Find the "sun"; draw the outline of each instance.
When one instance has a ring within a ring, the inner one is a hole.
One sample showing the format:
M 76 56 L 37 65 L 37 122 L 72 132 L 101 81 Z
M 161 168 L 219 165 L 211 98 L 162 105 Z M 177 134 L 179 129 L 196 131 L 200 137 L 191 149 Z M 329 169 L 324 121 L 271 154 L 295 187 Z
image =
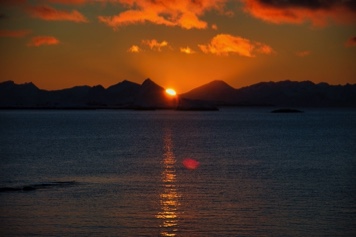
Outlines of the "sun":
M 175 96 L 176 95 L 176 91 L 174 89 L 168 88 L 167 90 L 166 88 L 166 93 L 172 96 Z

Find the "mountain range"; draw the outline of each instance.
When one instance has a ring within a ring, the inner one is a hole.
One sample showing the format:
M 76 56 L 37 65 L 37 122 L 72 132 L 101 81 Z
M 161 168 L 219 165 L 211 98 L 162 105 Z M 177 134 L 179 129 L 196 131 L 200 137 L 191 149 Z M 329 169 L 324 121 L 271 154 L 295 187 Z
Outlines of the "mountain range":
M 217 105 L 251 106 L 260 106 L 264 105 L 269 106 L 300 107 L 356 107 L 356 84 L 336 85 L 330 85 L 326 83 L 322 83 L 316 84 L 310 81 L 304 81 L 300 82 L 285 80 L 286 81 L 274 82 L 262 82 L 238 89 L 235 89 L 223 81 L 214 81 L 183 94 L 181 96 L 186 98 L 212 101 Z
M 150 79 L 146 79 L 142 84 L 139 84 L 125 80 L 119 83 L 106 88 L 100 85 L 94 86 L 78 86 L 66 89 L 49 91 L 40 89 L 32 83 L 17 84 L 12 81 L 7 81 L 0 83 L 0 108 L 36 108 L 67 109 L 72 108 L 76 109 L 107 108 L 130 109 L 168 109 L 191 110 L 215 110 L 221 106 L 268 106 L 291 107 L 356 107 L 356 84 L 336 85 L 330 85 L 326 83 L 322 83 L 316 84 L 309 81 L 295 82 L 297 81 L 263 82 L 236 89 L 232 87 L 223 81 L 216 80 L 201 86 L 183 94 L 171 96 L 166 93 L 164 88 L 158 85 Z

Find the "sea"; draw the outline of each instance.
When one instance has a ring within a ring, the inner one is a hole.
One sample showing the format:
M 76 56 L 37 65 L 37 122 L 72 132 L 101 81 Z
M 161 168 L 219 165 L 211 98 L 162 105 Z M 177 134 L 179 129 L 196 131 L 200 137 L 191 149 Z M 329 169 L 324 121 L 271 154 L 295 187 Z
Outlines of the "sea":
M 343 108 L 304 108 L 302 113 L 271 113 L 272 107 L 222 108 L 218 111 L 182 111 L 166 110 L 146 111 L 124 110 L 0 110 L 0 236 L 139 236 L 186 237 L 233 236 L 249 237 L 340 236 L 356 236 L 356 110 Z M 194 166 L 184 166 L 186 160 L 193 161 Z

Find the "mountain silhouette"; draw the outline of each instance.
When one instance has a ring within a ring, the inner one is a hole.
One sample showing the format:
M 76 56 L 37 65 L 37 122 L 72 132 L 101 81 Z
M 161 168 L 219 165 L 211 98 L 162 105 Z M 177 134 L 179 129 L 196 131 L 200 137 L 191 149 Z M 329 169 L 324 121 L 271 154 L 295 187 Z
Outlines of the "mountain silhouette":
M 212 102 L 218 106 L 226 105 L 245 106 L 276 106 L 299 107 L 356 107 L 356 84 L 351 85 L 347 84 L 343 86 L 339 85 L 330 85 L 326 83 L 321 83 L 317 84 L 307 81 L 298 82 L 286 80 L 287 81 L 273 82 L 262 82 L 249 86 L 235 89 L 222 81 L 215 81 L 201 86 L 181 95 L 182 97 L 191 99 L 202 100 L 206 100 Z
M 0 108 L 37 108 L 66 109 L 70 108 L 81 109 L 113 108 L 120 109 L 167 109 L 190 110 L 215 110 L 220 106 L 272 106 L 295 107 L 356 107 L 356 84 L 336 85 L 330 85 L 326 83 L 322 83 L 316 84 L 309 81 L 296 82 L 287 80 L 278 82 L 263 82 L 236 89 L 232 87 L 223 81 L 216 80 L 201 86 L 181 95 L 171 96 L 165 93 L 165 89 L 148 78 L 141 85 L 136 83 L 125 80 L 107 88 L 100 85 L 94 86 L 77 86 L 70 88 L 50 91 L 40 89 L 32 83 L 17 84 L 12 81 L 7 81 L 0 83 Z
M 223 104 L 227 104 L 231 101 L 233 100 L 236 95 L 236 90 L 225 82 L 220 80 L 216 80 L 209 83 L 199 87 L 192 90 L 187 93 L 181 95 L 182 97 L 190 99 L 203 100 L 208 101 L 212 101 Z
M 165 109 L 174 108 L 175 104 L 175 98 L 170 96 L 166 93 L 164 88 L 158 85 L 150 79 L 148 77 L 141 85 L 135 97 L 134 103 L 133 104 L 134 108 L 139 109 Z
M 0 83 L 0 108 L 16 108 L 57 109 L 93 109 L 104 108 L 127 109 L 137 109 L 141 110 L 154 109 L 168 109 L 191 110 L 216 110 L 217 107 L 208 102 L 180 98 L 180 96 L 171 96 L 166 93 L 164 88 L 158 85 L 150 79 L 146 79 L 141 85 L 136 83 L 125 80 L 121 82 L 111 86 L 106 89 L 102 85 L 92 86 L 77 86 L 65 89 L 49 91 L 39 89 L 32 83 L 16 84 L 12 81 L 7 81 Z
M 125 80 L 117 84 L 111 86 L 107 88 L 107 100 L 108 98 L 107 104 L 112 104 L 117 106 L 126 107 L 131 105 L 131 104 L 135 99 L 135 95 L 138 93 L 140 86 L 139 84 Z
M 31 106 L 38 101 L 41 97 L 42 91 L 38 88 L 32 83 L 18 84 L 16 84 L 12 81 L 6 81 L 0 84 L 0 106 Z

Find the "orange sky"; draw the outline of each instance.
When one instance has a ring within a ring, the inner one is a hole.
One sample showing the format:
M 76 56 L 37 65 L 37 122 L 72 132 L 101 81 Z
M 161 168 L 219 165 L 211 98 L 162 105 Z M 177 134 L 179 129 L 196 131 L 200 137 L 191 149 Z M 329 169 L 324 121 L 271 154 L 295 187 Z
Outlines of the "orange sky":
M 85 0 L 0 0 L 0 45 L 1 49 L 0 64 L 0 81 L 12 80 L 17 83 L 32 82 L 42 89 L 60 89 L 80 85 L 95 85 L 100 84 L 106 87 L 126 79 L 140 84 L 145 78 L 150 78 L 162 86 L 175 88 L 179 94 L 214 80 L 223 80 L 236 88 L 263 81 L 277 81 L 289 79 L 297 81 L 308 80 L 333 84 L 356 83 L 356 1 L 350 0 L 339 1 L 335 0 L 326 1 L 318 0 L 303 1 L 289 0 Z

